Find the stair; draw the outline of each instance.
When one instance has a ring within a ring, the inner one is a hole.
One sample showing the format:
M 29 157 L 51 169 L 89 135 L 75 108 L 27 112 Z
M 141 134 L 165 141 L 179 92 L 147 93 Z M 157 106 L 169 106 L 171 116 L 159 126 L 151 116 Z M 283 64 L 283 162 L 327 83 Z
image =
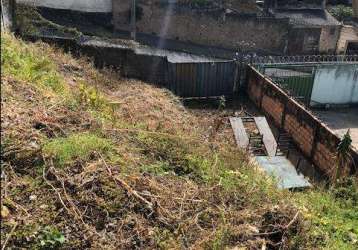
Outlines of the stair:
M 275 155 L 278 156 L 284 156 L 288 157 L 290 152 L 290 150 L 294 149 L 294 146 L 292 142 L 292 137 L 285 132 L 280 132 L 280 133 L 277 139 L 277 146 Z

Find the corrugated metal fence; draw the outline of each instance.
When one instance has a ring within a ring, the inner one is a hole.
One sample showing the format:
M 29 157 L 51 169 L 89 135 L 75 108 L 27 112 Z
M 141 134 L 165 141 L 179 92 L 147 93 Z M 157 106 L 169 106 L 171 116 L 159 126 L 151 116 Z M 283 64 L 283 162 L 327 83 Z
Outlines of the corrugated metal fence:
M 236 65 L 234 61 L 221 61 L 219 62 L 202 62 L 180 63 L 168 63 L 168 79 L 167 88 L 171 90 L 175 94 L 182 97 L 211 97 L 224 95 L 225 96 L 232 95 L 234 90 L 235 80 Z

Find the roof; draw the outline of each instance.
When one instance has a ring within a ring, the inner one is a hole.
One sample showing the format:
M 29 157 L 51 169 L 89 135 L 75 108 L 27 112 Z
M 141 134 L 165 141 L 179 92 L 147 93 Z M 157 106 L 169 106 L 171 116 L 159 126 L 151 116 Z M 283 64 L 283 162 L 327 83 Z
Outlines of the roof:
M 274 14 L 276 18 L 289 18 L 290 20 L 290 24 L 298 26 L 336 26 L 340 25 L 340 22 L 339 22 L 330 14 L 325 10 L 317 9 L 302 9 L 300 10 L 276 10 Z

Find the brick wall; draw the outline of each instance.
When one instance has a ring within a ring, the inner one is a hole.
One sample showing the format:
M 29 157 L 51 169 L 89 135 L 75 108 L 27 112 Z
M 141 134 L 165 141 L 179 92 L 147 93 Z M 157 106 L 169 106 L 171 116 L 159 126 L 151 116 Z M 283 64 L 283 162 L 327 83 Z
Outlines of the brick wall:
M 285 117 L 284 128 L 292 137 L 296 142 L 304 153 L 308 156 L 312 151 L 314 136 L 314 130 L 307 124 L 303 121 L 299 121 L 295 116 L 291 114 L 287 114 Z
M 334 133 L 303 106 L 291 98 L 282 90 L 278 87 L 269 79 L 264 76 L 255 69 L 250 66 L 247 73 L 248 79 L 247 91 L 250 98 L 265 114 L 269 118 L 270 118 L 277 127 L 284 130 L 291 135 L 294 142 L 298 149 L 309 159 L 311 159 L 315 166 L 328 177 L 333 177 L 336 169 L 337 163 L 336 157 L 337 153 L 337 148 L 340 138 Z M 358 152 L 352 149 L 351 153 L 354 160 L 350 166 L 342 172 L 348 174 L 357 174 L 358 172 L 354 165 L 358 165 Z
M 267 113 L 271 114 L 273 120 L 276 125 L 280 125 L 281 124 L 284 107 L 284 106 L 281 102 L 277 102 L 275 98 L 268 95 L 263 95 L 262 102 L 261 106 L 263 110 Z

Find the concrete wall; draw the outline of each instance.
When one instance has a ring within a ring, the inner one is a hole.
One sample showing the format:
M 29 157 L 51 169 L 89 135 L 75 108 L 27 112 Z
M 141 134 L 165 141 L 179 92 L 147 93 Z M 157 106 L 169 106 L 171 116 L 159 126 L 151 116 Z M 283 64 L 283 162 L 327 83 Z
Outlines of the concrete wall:
M 291 135 L 293 140 L 297 147 L 308 159 L 311 159 L 315 166 L 326 176 L 332 178 L 334 175 L 337 163 L 336 159 L 338 142 L 340 142 L 340 138 L 321 122 L 312 114 L 283 91 L 270 80 L 266 78 L 253 67 L 249 67 L 247 74 L 248 80 L 247 92 L 250 98 L 266 115 L 278 128 L 284 130 Z M 357 171 L 353 165 L 358 163 L 358 153 L 352 149 L 351 152 L 354 160 L 348 168 L 344 170 L 345 174 L 353 174 Z
M 334 54 L 336 50 L 337 42 L 339 38 L 340 34 L 340 31 L 341 27 L 339 26 L 325 26 L 321 28 L 321 33 L 319 45 L 319 52 L 321 53 L 330 54 Z
M 13 0 L 1 0 L 1 29 L 7 30 L 11 30 L 14 28 L 15 16 L 15 1 Z
M 288 48 L 288 53 L 289 55 L 312 54 L 317 54 L 319 50 L 319 46 L 321 33 L 321 28 L 314 28 L 305 27 L 303 28 L 294 28 L 290 29 L 289 35 Z
M 358 27 L 349 25 L 343 25 L 340 31 L 340 34 L 339 39 L 337 45 L 337 54 L 345 54 L 347 49 L 347 46 L 349 42 L 357 42 L 358 44 Z
M 311 106 L 318 106 L 326 104 L 349 104 L 358 103 L 358 64 L 352 65 L 347 64 L 343 65 L 337 65 L 319 66 L 316 71 L 311 99 Z
M 138 32 L 159 36 L 168 39 L 194 43 L 209 46 L 233 49 L 255 50 L 257 49 L 270 52 L 283 53 L 285 49 L 289 26 L 287 19 L 259 18 L 255 16 L 247 16 L 231 13 L 226 13 L 221 9 L 209 11 L 200 11 L 175 5 L 162 4 L 157 1 L 139 1 L 137 9 L 138 16 L 136 26 Z M 128 14 L 130 9 L 130 5 L 118 0 L 113 2 L 113 13 L 114 27 L 118 30 L 128 30 L 129 20 Z M 128 8 L 127 10 L 122 8 Z
M 274 0 L 277 2 L 276 7 L 282 9 L 303 9 L 307 8 L 316 9 L 324 9 L 326 5 L 326 0 Z
M 324 26 L 320 27 L 298 27 L 290 29 L 288 45 L 288 52 L 290 55 L 307 54 L 316 54 L 320 53 L 325 54 L 334 54 L 336 50 L 337 42 L 339 38 L 340 34 L 340 26 Z
M 100 13 L 103 12 L 105 13 L 112 12 L 112 0 L 17 0 L 17 3 L 21 3 L 26 4 L 33 5 L 41 7 L 45 7 L 57 9 L 62 9 L 79 11 L 86 12 L 96 12 Z
M 355 19 L 356 18 L 358 18 L 358 0 L 353 0 L 352 3 L 352 5 Z

